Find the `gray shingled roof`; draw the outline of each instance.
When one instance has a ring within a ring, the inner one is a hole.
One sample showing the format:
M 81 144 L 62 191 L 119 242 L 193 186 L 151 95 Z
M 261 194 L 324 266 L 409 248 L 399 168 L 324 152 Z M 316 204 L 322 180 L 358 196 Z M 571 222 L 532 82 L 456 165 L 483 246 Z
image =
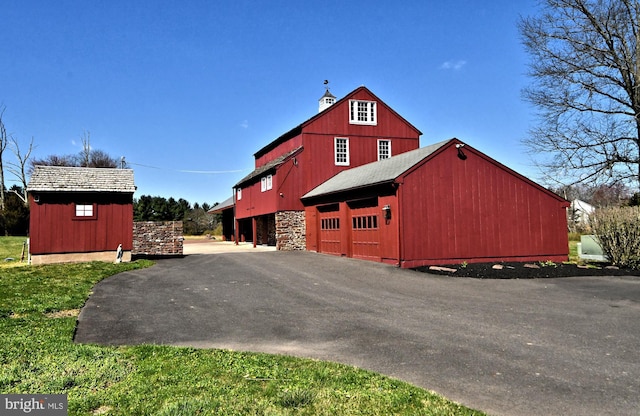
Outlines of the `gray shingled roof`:
M 391 182 L 400 176 L 405 172 L 446 144 L 451 141 L 448 140 L 411 151 L 400 154 L 396 156 L 343 171 L 328 180 L 315 188 L 303 196 L 302 199 L 310 198 L 384 183 Z
M 228 209 L 234 207 L 235 203 L 233 195 L 232 196 L 228 198 L 224 201 L 215 206 L 208 211 L 208 213 L 221 213 L 223 210 Z
M 133 170 L 127 169 L 103 168 L 66 167 L 54 166 L 36 166 L 27 187 L 28 192 L 41 191 L 94 192 L 112 192 L 133 193 L 136 189 L 134 182 Z
M 301 146 L 269 162 L 264 165 L 257 168 L 252 172 L 237 183 L 234 187 L 239 187 L 255 178 L 280 165 L 285 162 L 288 158 L 300 150 L 303 147 Z

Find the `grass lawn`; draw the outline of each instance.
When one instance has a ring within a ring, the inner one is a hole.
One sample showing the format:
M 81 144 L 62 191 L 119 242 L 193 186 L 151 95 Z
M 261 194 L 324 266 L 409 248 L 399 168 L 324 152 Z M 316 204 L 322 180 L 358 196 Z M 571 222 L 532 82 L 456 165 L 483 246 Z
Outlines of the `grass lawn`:
M 482 414 L 449 401 L 432 393 L 400 381 L 349 366 L 313 360 L 263 354 L 147 345 L 126 347 L 108 347 L 74 344 L 72 340 L 78 312 L 95 284 L 105 277 L 128 270 L 151 266 L 149 261 L 118 264 L 92 263 L 61 265 L 0 267 L 0 393 L 68 394 L 70 415 L 361 415 L 478 415 Z M 7 252 L 22 244 L 23 238 L 10 243 L 0 237 L 0 258 L 8 257 Z

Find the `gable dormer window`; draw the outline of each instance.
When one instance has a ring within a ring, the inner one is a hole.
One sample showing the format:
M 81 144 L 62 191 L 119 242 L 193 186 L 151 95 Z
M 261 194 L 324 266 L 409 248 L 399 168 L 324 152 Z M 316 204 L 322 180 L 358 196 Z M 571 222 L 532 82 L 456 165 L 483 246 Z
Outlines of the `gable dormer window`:
M 375 101 L 349 100 L 350 107 L 350 124 L 377 125 L 376 104 Z

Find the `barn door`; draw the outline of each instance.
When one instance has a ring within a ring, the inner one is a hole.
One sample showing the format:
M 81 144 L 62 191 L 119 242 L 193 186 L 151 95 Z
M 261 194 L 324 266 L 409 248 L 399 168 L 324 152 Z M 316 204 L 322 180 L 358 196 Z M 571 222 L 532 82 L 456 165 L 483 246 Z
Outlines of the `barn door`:
M 340 239 L 341 235 L 340 227 L 341 227 L 340 221 L 339 208 L 339 204 L 332 204 L 330 205 L 318 207 L 318 217 L 320 233 L 318 252 L 324 253 L 341 255 L 341 243 Z
M 380 215 L 381 211 L 378 209 L 377 198 L 372 200 L 358 201 L 353 203 L 349 203 L 351 215 L 351 257 L 369 260 L 380 261 L 380 233 L 379 229 L 380 223 Z

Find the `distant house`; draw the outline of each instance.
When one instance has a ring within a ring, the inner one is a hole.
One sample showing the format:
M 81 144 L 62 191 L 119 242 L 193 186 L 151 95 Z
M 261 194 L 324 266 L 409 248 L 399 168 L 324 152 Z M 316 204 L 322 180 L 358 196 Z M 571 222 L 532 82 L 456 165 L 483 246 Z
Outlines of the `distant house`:
M 584 201 L 578 199 L 574 199 L 571 203 L 569 212 L 570 214 L 570 220 L 574 226 L 575 225 L 584 227 L 589 225 L 589 217 L 595 210 L 594 206 Z
M 406 152 L 418 148 L 421 132 L 402 117 L 365 87 L 359 87 L 338 101 L 328 90 L 319 100 L 318 113 L 275 139 L 254 154 L 256 169 L 234 186 L 236 223 L 235 227 L 236 241 L 251 241 L 255 244 L 275 245 L 282 250 L 304 250 L 306 246 L 305 216 L 301 196 L 341 171 Z
M 306 207 L 307 249 L 324 253 L 383 262 L 404 267 L 471 262 L 568 260 L 568 239 L 566 229 L 566 208 L 570 205 L 567 201 L 458 140 L 452 139 L 341 172 L 304 195 L 302 200 Z
M 27 187 L 30 209 L 30 257 L 33 264 L 100 260 L 105 261 L 115 261 L 118 247 L 122 247 L 122 261 L 130 261 L 133 241 L 133 195 L 136 189 L 132 170 L 122 169 L 40 166 L 36 166 Z

